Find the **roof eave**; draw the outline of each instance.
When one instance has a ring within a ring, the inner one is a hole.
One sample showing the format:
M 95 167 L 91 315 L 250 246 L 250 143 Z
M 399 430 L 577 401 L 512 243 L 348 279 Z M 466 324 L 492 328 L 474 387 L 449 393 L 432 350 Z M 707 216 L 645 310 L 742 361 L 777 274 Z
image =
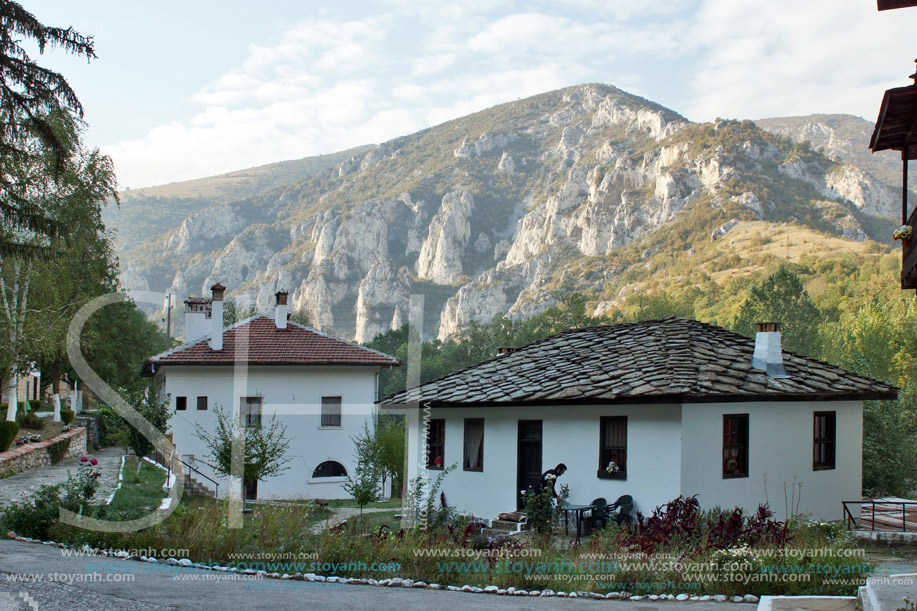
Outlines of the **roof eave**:
M 418 407 L 449 408 L 531 407 L 581 405 L 664 404 L 684 404 L 744 402 L 806 402 L 885 400 L 893 400 L 897 398 L 897 391 L 870 391 L 857 393 L 828 393 L 756 395 L 729 394 L 713 395 L 678 394 L 626 396 L 610 398 L 583 397 L 579 398 L 542 400 L 490 401 L 460 402 L 430 400 L 402 403 L 393 402 L 384 398 L 376 402 L 382 409 L 400 409 Z

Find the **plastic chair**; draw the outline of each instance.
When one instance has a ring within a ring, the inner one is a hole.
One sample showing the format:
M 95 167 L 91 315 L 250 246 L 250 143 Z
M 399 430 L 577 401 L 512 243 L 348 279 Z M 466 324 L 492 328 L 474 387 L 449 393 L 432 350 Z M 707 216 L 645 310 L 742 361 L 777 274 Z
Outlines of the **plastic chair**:
M 590 504 L 594 507 L 591 511 L 590 520 L 592 529 L 597 529 L 602 528 L 607 524 L 608 512 L 608 508 L 606 499 L 602 497 L 594 499 Z
M 622 495 L 612 504 L 607 506 L 606 515 L 611 515 L 610 512 L 617 510 L 617 514 L 614 514 L 616 523 L 620 525 L 625 522 L 630 523 L 633 506 L 633 498 L 629 495 Z

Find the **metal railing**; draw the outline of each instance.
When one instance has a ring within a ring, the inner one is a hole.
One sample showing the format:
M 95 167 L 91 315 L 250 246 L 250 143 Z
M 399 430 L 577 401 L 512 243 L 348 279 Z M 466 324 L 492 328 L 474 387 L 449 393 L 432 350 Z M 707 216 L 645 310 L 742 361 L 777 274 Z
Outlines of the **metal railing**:
M 870 530 L 876 531 L 876 506 L 882 507 L 889 506 L 901 506 L 901 531 L 906 533 L 908 524 L 907 519 L 907 506 L 913 506 L 917 507 L 917 501 L 901 500 L 869 499 L 870 500 L 852 501 L 842 501 L 844 513 L 845 526 L 850 530 L 852 525 L 854 529 L 860 529 L 862 520 L 862 514 L 859 522 L 855 518 L 848 505 L 854 506 L 859 505 L 861 510 L 865 507 L 870 507 L 872 511 L 871 516 L 871 526 Z M 917 531 L 917 522 L 912 523 L 913 531 Z M 917 519 L 917 512 L 913 515 Z M 881 528 L 878 530 L 890 530 Z
M 200 471 L 199 470 L 183 460 L 179 457 L 175 457 L 173 453 L 172 458 L 174 458 L 183 465 L 191 472 L 207 480 L 213 484 L 215 489 L 215 497 L 219 499 L 219 483 L 215 480 Z M 172 460 L 167 461 L 168 467 L 168 473 L 167 477 L 171 477 L 172 471 Z

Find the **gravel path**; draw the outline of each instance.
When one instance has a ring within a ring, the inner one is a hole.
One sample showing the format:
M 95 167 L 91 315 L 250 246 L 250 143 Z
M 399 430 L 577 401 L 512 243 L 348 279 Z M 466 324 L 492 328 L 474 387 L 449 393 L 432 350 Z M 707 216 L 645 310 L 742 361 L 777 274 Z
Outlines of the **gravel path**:
M 69 472 L 75 474 L 79 471 L 79 458 L 66 461 L 59 464 L 30 470 L 5 479 L 0 480 L 0 507 L 14 500 L 19 500 L 26 497 L 29 493 L 43 485 L 52 485 L 66 481 Z M 100 486 L 94 498 L 94 502 L 104 502 L 118 484 L 118 475 L 120 468 L 121 457 L 124 453 L 122 448 L 111 447 L 102 449 L 86 455 L 99 460 Z

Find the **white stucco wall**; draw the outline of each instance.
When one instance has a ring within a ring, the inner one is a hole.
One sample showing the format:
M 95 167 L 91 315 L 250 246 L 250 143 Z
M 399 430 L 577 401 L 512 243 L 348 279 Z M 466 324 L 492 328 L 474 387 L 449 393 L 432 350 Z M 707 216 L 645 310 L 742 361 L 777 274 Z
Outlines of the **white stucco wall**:
M 768 502 L 778 519 L 785 519 L 791 498 L 793 482 L 802 484 L 801 490 L 796 486 L 796 498 L 801 500 L 797 510 L 821 519 L 842 519 L 842 501 L 861 499 L 862 455 L 862 401 L 842 402 L 762 402 L 684 405 L 683 426 L 681 491 L 685 496 L 697 494 L 702 507 L 720 506 L 727 509 L 738 506 L 754 512 L 759 503 Z M 722 479 L 722 460 L 723 418 L 724 414 L 749 414 L 749 476 L 745 478 Z M 817 411 L 836 411 L 836 469 L 813 471 L 813 414 Z
M 361 432 L 364 422 L 373 427 L 376 368 L 356 367 L 249 367 L 244 375 L 235 376 L 233 367 L 169 367 L 157 372 L 157 379 L 165 378 L 165 392 L 170 394 L 170 408 L 173 414 L 169 424 L 176 445 L 183 458 L 191 454 L 198 459 L 196 467 L 220 482 L 221 497 L 228 491 L 228 479 L 219 477 L 199 461 L 207 460 L 208 448 L 194 433 L 196 422 L 211 432 L 215 429 L 215 407 L 239 409 L 239 396 L 263 396 L 262 421 L 265 425 L 274 414 L 287 428 L 287 438 L 292 440 L 287 456 L 289 469 L 278 476 L 258 483 L 258 498 L 344 498 L 348 496 L 341 486 L 344 478 L 311 478 L 314 468 L 326 460 L 340 462 L 352 476 L 356 461 L 351 437 Z M 341 427 L 320 427 L 321 401 L 322 396 L 342 396 Z M 187 411 L 175 411 L 177 396 L 187 396 Z M 197 396 L 208 396 L 208 411 L 197 411 Z
M 464 512 L 485 518 L 495 518 L 499 512 L 516 510 L 518 420 L 542 420 L 542 470 L 552 468 L 559 462 L 565 463 L 569 471 L 557 481 L 570 487 L 570 503 L 584 504 L 603 496 L 609 503 L 625 493 L 633 496 L 636 510 L 647 511 L 678 496 L 680 487 L 679 462 L 681 458 L 680 437 L 680 405 L 649 405 L 641 406 L 514 407 L 506 408 L 443 408 L 430 410 L 430 417 L 446 419 L 445 448 L 445 465 L 457 463 L 457 468 L 446 477 L 443 488 L 449 504 Z M 600 436 L 599 423 L 602 416 L 628 416 L 628 480 L 607 480 L 597 478 Z M 485 418 L 483 472 L 463 471 L 464 418 Z M 408 434 L 408 479 L 415 477 L 422 471 L 421 439 L 423 408 L 407 410 Z M 440 472 L 426 471 L 432 480 Z

